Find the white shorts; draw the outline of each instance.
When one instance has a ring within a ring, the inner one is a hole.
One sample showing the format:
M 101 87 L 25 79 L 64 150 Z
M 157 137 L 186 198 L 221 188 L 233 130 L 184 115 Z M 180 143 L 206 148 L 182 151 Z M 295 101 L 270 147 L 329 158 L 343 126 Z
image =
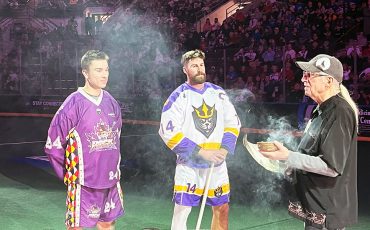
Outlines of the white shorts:
M 207 176 L 210 168 L 192 168 L 181 164 L 176 165 L 175 180 L 173 201 L 179 205 L 188 206 L 198 206 L 201 201 L 204 191 Z M 230 187 L 228 173 L 227 169 L 226 162 L 223 162 L 222 164 L 214 168 L 210 181 L 210 184 L 206 204 L 212 206 L 218 206 L 229 202 Z

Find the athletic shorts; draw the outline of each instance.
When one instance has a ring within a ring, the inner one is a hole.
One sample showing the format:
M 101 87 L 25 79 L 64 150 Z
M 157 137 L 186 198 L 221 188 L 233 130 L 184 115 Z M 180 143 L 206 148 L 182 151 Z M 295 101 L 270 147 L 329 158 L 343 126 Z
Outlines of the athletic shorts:
M 96 226 L 97 222 L 110 222 L 116 220 L 120 216 L 124 214 L 123 199 L 123 195 L 119 181 L 115 186 L 105 189 L 95 189 L 79 185 L 80 184 L 69 184 L 68 187 L 66 203 L 67 208 L 65 224 L 69 227 L 84 227 L 88 228 Z
M 204 189 L 206 181 L 207 176 L 210 168 L 192 168 L 181 164 L 176 165 L 175 179 L 174 192 L 173 197 L 173 201 L 177 204 L 185 206 L 198 206 L 204 193 Z M 210 182 L 206 204 L 210 206 L 218 206 L 229 202 L 230 196 L 230 189 L 228 173 L 225 161 L 220 166 L 214 167 Z

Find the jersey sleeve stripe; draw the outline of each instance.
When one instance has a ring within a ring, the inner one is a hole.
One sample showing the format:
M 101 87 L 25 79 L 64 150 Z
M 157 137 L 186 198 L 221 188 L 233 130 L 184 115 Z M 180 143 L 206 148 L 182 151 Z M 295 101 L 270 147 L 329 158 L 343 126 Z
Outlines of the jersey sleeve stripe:
M 184 137 L 184 134 L 181 132 L 178 133 L 174 136 L 167 142 L 167 146 L 171 149 L 172 149 L 178 144 L 179 144 Z
M 180 92 L 175 92 L 177 93 L 174 93 L 168 98 L 163 107 L 163 108 L 162 112 L 165 112 L 170 109 L 172 105 L 177 99 L 180 95 Z
M 239 134 L 239 130 L 236 128 L 226 128 L 225 127 L 224 132 L 228 132 L 234 134 L 236 136 L 240 135 Z
M 217 143 L 215 142 L 213 143 L 203 143 L 198 145 L 203 149 L 208 150 L 216 150 L 220 149 L 221 145 L 221 143 Z

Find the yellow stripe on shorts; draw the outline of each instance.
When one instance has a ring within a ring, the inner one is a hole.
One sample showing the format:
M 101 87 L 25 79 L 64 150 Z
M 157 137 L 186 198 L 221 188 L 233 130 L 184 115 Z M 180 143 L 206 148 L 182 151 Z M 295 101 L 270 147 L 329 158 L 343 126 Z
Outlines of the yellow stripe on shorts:
M 204 192 L 204 189 L 202 188 L 196 188 L 194 192 L 188 191 L 190 192 L 187 192 L 188 186 L 176 185 L 174 187 L 174 191 L 176 192 L 180 192 L 184 193 L 193 194 L 200 196 L 202 196 Z M 227 194 L 230 192 L 230 184 L 226 184 L 222 185 L 222 195 Z M 209 189 L 208 192 L 208 197 L 211 198 L 215 197 L 215 190 L 217 189 Z

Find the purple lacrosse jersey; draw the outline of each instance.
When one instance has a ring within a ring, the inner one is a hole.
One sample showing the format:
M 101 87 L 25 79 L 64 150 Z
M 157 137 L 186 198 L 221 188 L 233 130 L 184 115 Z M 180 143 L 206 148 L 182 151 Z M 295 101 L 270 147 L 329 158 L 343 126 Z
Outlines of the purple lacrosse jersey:
M 121 158 L 120 151 L 120 136 L 122 124 L 121 111 L 120 107 L 116 100 L 107 92 L 103 90 L 98 98 L 94 98 L 79 88 L 76 92 L 72 93 L 63 103 L 53 118 L 48 131 L 48 137 L 45 147 L 45 151 L 58 177 L 64 180 L 65 184 L 75 183 L 92 188 L 109 188 L 116 185 L 120 178 L 120 171 L 119 167 Z

